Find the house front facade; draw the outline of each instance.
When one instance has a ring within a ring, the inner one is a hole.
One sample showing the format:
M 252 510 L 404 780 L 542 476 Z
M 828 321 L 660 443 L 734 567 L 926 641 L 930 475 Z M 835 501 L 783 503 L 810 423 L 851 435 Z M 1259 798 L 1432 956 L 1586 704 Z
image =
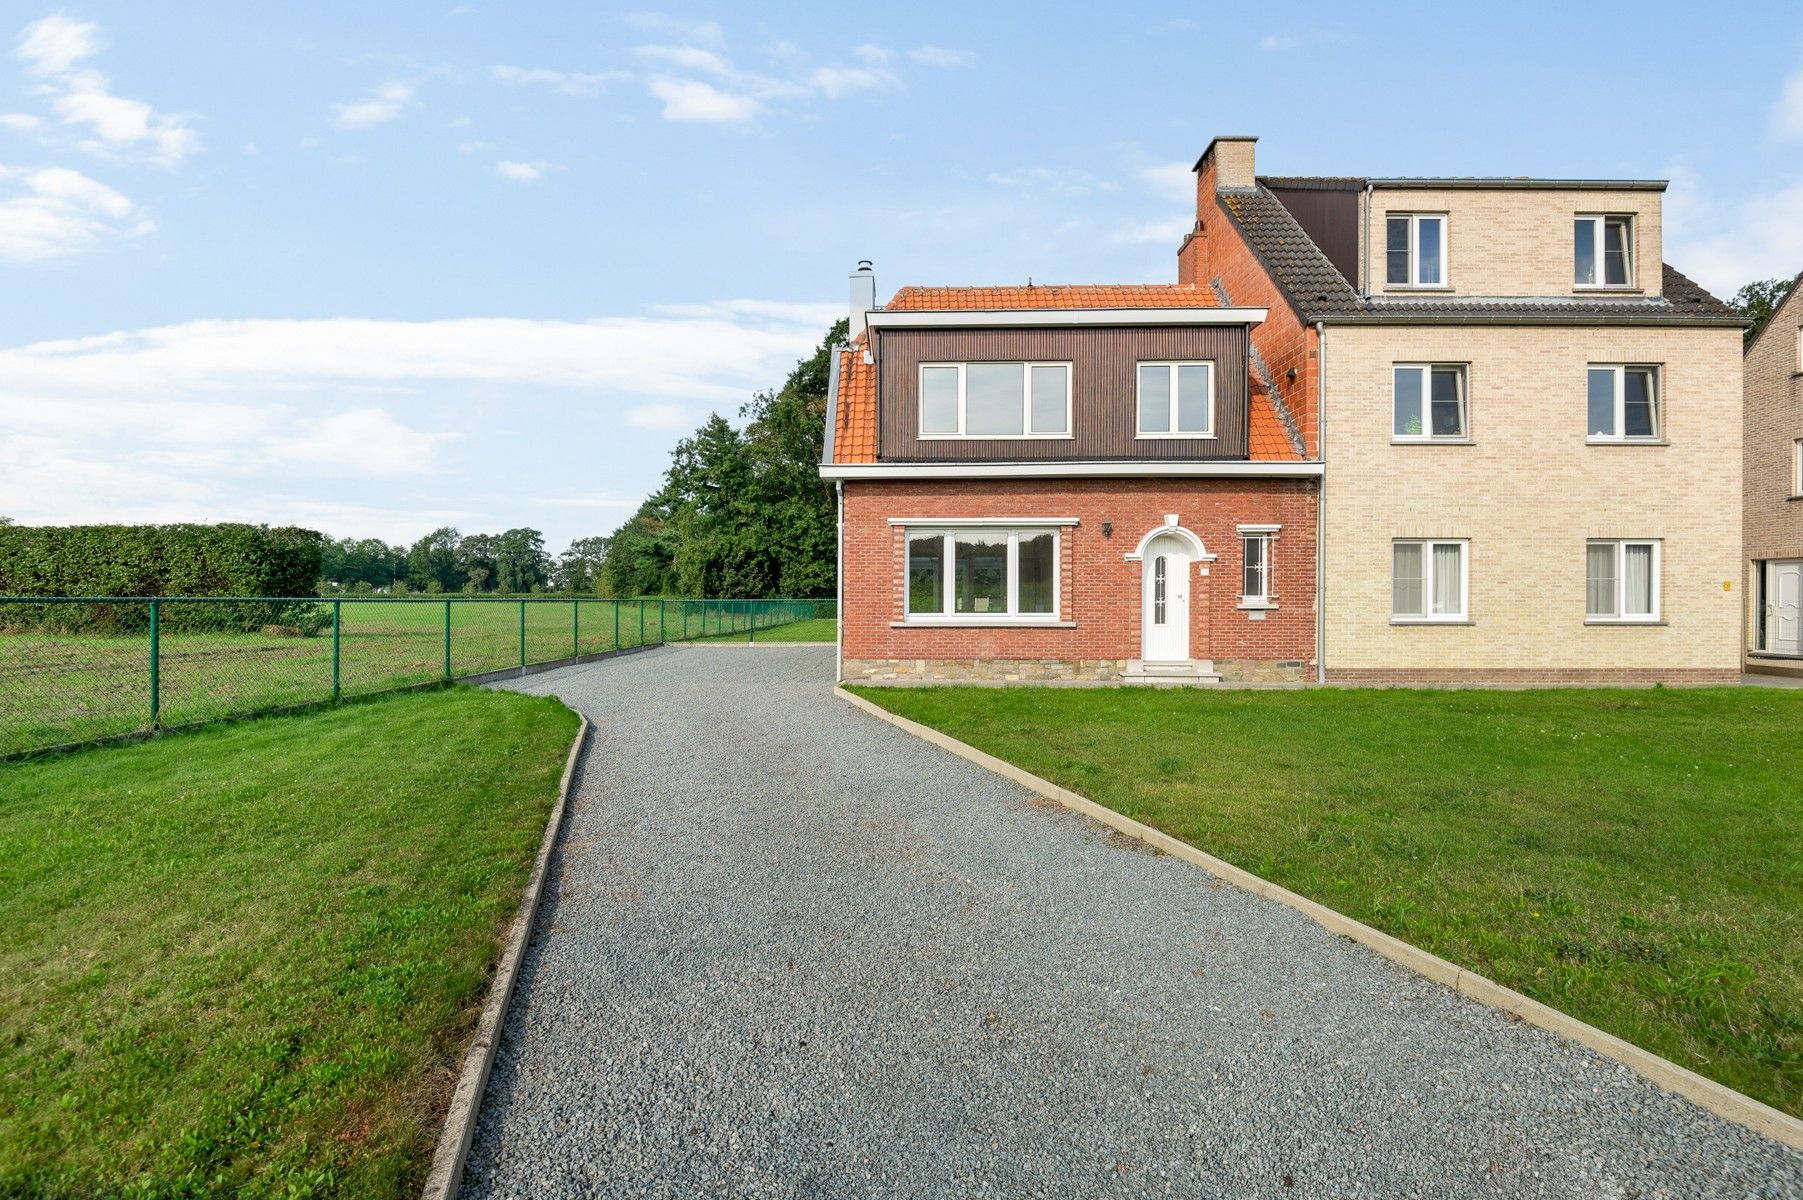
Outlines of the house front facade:
M 825 474 L 841 495 L 841 674 L 854 681 L 1198 682 L 1308 679 L 1315 669 L 1315 541 L 1319 469 L 1249 366 L 1250 331 L 1266 318 L 1262 308 L 1225 306 L 1206 288 L 1167 285 L 1110 287 L 908 288 L 877 310 L 871 273 L 853 275 L 853 340 L 833 362 Z
M 827 476 L 840 482 L 844 514 L 842 667 L 848 679 L 1157 679 L 1168 669 L 1200 679 L 1483 684 L 1734 682 L 1741 667 L 1740 317 L 1661 261 L 1661 182 L 1259 177 L 1251 138 L 1216 138 L 1197 164 L 1197 223 L 1178 251 L 1178 284 L 1157 289 L 903 289 L 840 357 Z M 1006 553 L 1017 555 L 1031 515 L 1056 522 L 1056 599 L 1030 629 L 1011 598 L 995 620 L 975 620 L 952 575 L 979 568 L 957 525 L 1017 516 Z M 956 424 L 1004 354 L 1019 360 L 1022 417 L 1000 441 Z M 1207 437 L 1161 426 L 1162 368 L 1211 363 Z M 1070 363 L 1071 431 L 1031 427 L 1038 364 Z M 1187 647 L 1152 623 L 1159 583 L 1146 550 L 1167 574 L 1184 556 Z M 1127 291 L 1158 307 L 1164 342 L 1125 313 Z
M 1746 631 L 1747 671 L 1765 674 L 1803 676 L 1803 298 L 1799 298 L 1799 276 L 1746 350 L 1744 374 L 1744 550 L 1746 557 Z

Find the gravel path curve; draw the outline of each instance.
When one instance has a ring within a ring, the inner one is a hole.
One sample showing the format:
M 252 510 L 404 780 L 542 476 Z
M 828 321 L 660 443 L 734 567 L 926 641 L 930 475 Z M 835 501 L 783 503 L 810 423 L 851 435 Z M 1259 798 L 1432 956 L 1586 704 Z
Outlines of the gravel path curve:
M 830 649 L 673 648 L 534 676 L 510 687 L 559 695 L 596 724 L 483 1106 L 463 1189 L 465 1197 L 692 1196 L 1674 1197 L 1803 1196 L 1803 1157 L 1650 1086 L 1624 1067 L 1436 987 L 1287 909 L 1238 890 L 1183 862 L 1149 852 L 832 698 Z

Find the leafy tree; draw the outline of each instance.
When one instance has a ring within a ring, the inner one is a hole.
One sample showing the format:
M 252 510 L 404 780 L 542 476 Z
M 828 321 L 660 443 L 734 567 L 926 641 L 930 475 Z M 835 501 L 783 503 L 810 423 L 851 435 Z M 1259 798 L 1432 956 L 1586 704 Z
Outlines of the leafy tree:
M 498 574 L 498 537 L 485 534 L 463 535 L 457 543 L 454 555 L 456 568 L 462 580 L 463 591 L 474 593 L 489 590 Z
M 652 501 L 647 501 L 634 516 L 608 539 L 607 553 L 602 565 L 598 590 L 600 594 L 614 597 L 673 594 L 677 590 L 674 585 L 672 537 L 669 533 L 667 515 Z
M 609 539 L 601 536 L 574 539 L 568 548 L 558 556 L 551 569 L 550 580 L 553 587 L 566 592 L 594 592 L 599 585 L 602 567 L 606 557 Z
M 1792 284 L 1792 278 L 1774 278 L 1752 282 L 1742 287 L 1730 300 L 1730 304 L 1751 320 L 1752 324 L 1744 332 L 1744 344 L 1750 344 L 1782 301 Z
M 407 575 L 413 589 L 435 593 L 460 590 L 465 578 L 458 568 L 457 557 L 461 536 L 455 528 L 446 526 L 435 530 L 414 542 L 407 555 Z
M 544 547 L 542 534 L 534 528 L 515 528 L 504 532 L 494 539 L 494 556 L 497 586 L 503 593 L 516 594 L 541 589 L 549 573 L 550 561 Z

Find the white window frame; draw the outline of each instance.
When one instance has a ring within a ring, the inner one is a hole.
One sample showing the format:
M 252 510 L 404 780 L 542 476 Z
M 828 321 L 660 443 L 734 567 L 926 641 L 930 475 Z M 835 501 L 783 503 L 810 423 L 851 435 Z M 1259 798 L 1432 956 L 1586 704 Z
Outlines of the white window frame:
M 1793 440 L 1792 446 L 1791 493 L 1792 497 L 1803 497 L 1803 437 Z
M 1470 424 L 1468 382 L 1468 364 L 1440 362 L 1402 362 L 1393 364 L 1392 377 L 1391 429 L 1393 442 L 1419 443 L 1438 442 L 1464 442 L 1470 440 Z M 1432 372 L 1437 371 L 1455 371 L 1458 384 L 1458 400 L 1461 428 L 1459 433 L 1450 435 L 1437 435 L 1432 433 L 1432 405 L 1431 384 Z M 1415 435 L 1395 433 L 1395 392 L 1397 375 L 1405 370 L 1421 373 L 1421 414 L 1423 433 Z
M 1444 212 L 1401 212 L 1391 211 L 1384 214 L 1383 262 L 1386 289 L 1448 289 L 1450 228 L 1448 214 Z M 1388 266 L 1388 222 L 1407 218 L 1409 225 L 1408 253 L 1409 257 L 1408 281 L 1404 282 L 1390 282 Z M 1433 281 L 1423 281 L 1420 276 L 1421 263 L 1420 246 L 1420 221 L 1424 218 L 1438 221 L 1440 230 L 1440 279 Z
M 1470 566 L 1470 539 L 1454 538 L 1393 538 L 1390 544 L 1391 594 L 1391 624 L 1406 624 L 1468 623 L 1470 606 L 1469 570 Z M 1422 547 L 1424 614 L 1396 613 L 1394 600 L 1395 566 L 1394 548 L 1399 545 L 1417 545 Z M 1460 607 L 1457 613 L 1434 613 L 1432 562 L 1434 547 L 1447 545 L 1458 546 L 1460 554 Z
M 1662 623 L 1662 544 L 1659 539 L 1643 538 L 1591 538 L 1586 540 L 1584 566 L 1585 574 L 1586 624 L 1632 625 Z M 1588 552 L 1590 547 L 1599 545 L 1612 546 L 1615 559 L 1615 615 L 1589 613 L 1588 608 Z M 1626 609 L 1626 589 L 1625 554 L 1628 546 L 1650 546 L 1652 550 L 1651 575 L 1652 588 L 1650 613 L 1627 614 Z
M 1241 608 L 1277 608 L 1273 596 L 1273 559 L 1276 536 L 1280 526 L 1272 525 L 1242 525 L 1238 527 L 1241 544 Z M 1262 589 L 1256 593 L 1245 587 L 1247 570 L 1246 547 L 1252 541 L 1263 542 L 1261 573 Z
M 1061 624 L 1062 558 L 1062 533 L 1058 526 L 1044 521 L 979 523 L 963 522 L 940 524 L 903 527 L 903 620 L 908 625 L 1053 625 Z M 1007 537 L 1006 612 L 997 613 L 956 613 L 956 539 L 961 536 Z M 1019 539 L 1047 534 L 1052 535 L 1052 611 L 1048 613 L 1021 613 L 1019 609 Z M 915 613 L 907 609 L 914 539 L 935 536 L 942 538 L 943 570 L 941 603 L 942 613 Z
M 1167 440 L 1176 439 L 1211 440 L 1216 437 L 1218 386 L 1217 370 L 1214 360 L 1144 360 L 1134 363 L 1135 401 L 1133 416 L 1136 440 Z M 1206 366 L 1208 374 L 1208 422 L 1206 431 L 1179 431 L 1175 428 L 1179 412 L 1178 389 L 1178 368 Z M 1167 432 L 1143 432 L 1140 421 L 1142 398 L 1140 393 L 1142 372 L 1144 367 L 1164 367 L 1170 370 L 1170 384 Z
M 1586 439 L 1589 444 L 1658 444 L 1664 440 L 1665 420 L 1662 370 L 1660 364 L 1595 362 L 1586 364 L 1584 402 Z M 1653 432 L 1649 435 L 1625 435 L 1625 375 L 1630 370 L 1649 372 L 1651 376 Z M 1612 370 L 1614 375 L 1613 418 L 1616 433 L 1611 435 L 1589 433 L 1589 373 L 1598 370 Z
M 968 362 L 933 361 L 920 363 L 917 372 L 917 437 L 921 440 L 1071 440 L 1075 438 L 1073 422 L 1073 364 L 1069 361 L 1045 360 L 972 360 Z M 1022 434 L 972 434 L 964 432 L 968 427 L 966 407 L 966 369 L 973 362 L 982 365 L 1014 365 L 1022 368 Z M 925 372 L 931 368 L 957 369 L 958 389 L 957 401 L 958 433 L 927 433 L 924 429 Z M 1064 428 L 1062 432 L 1032 433 L 1032 369 L 1036 367 L 1061 367 L 1065 371 Z
M 1574 215 L 1574 259 L 1574 290 L 1611 290 L 1632 289 L 1636 287 L 1635 221 L 1633 214 L 1615 213 L 1580 213 Z M 1626 256 L 1626 282 L 1618 284 L 1607 283 L 1606 252 L 1606 223 L 1617 221 L 1624 224 L 1624 249 Z M 1576 279 L 1576 227 L 1579 222 L 1592 224 L 1594 253 L 1593 263 L 1597 277 L 1595 281 L 1587 282 Z

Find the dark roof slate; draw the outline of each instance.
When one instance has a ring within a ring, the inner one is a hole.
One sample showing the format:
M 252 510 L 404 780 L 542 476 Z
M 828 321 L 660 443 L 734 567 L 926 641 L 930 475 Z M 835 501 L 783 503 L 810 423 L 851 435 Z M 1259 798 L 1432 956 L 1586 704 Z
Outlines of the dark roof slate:
M 1306 320 L 1509 321 L 1736 324 L 1744 321 L 1740 314 L 1668 264 L 1663 264 L 1662 296 L 1580 297 L 1361 297 L 1268 187 L 1262 184 L 1254 190 L 1221 192 L 1218 199 L 1248 243 Z

